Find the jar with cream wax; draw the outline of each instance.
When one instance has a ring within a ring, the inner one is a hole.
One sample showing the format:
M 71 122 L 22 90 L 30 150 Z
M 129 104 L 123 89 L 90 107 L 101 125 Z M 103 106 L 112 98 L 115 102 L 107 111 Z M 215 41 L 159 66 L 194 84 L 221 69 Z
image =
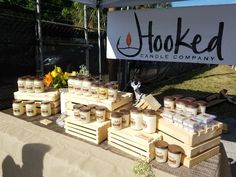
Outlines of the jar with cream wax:
M 91 121 L 90 114 L 90 110 L 92 110 L 88 107 L 84 107 L 86 106 L 80 108 L 80 118 L 81 122 L 85 123 L 89 123 Z
M 74 90 L 75 94 L 82 95 L 83 94 L 82 90 L 83 86 L 83 77 L 81 76 L 77 77 L 74 79 Z
M 99 99 L 107 99 L 108 97 L 108 90 L 107 85 L 106 85 L 102 83 L 100 83 L 99 88 Z
M 100 106 L 98 106 L 94 109 L 96 109 L 96 121 L 99 122 L 104 122 L 106 119 L 106 107 Z
M 116 86 L 114 85 L 109 85 L 108 88 L 108 100 L 110 100 L 114 102 L 115 101 L 116 101 L 118 93 L 118 90 Z
M 43 101 L 41 104 L 41 115 L 42 117 L 46 117 L 51 116 L 52 112 L 51 103 L 48 101 Z
M 119 112 L 112 112 L 111 115 L 111 125 L 112 129 L 117 130 L 123 129 L 122 128 L 122 118 L 123 114 Z
M 40 77 L 36 77 L 34 80 L 34 92 L 37 93 L 41 93 L 45 91 L 44 82 L 43 83 L 43 78 Z
M 14 100 L 12 105 L 13 111 L 13 115 L 18 116 L 23 115 L 25 113 L 25 109 L 23 105 L 22 100 Z
M 25 105 L 26 109 L 26 114 L 29 118 L 30 117 L 37 115 L 36 105 L 34 101 L 28 101 L 28 103 L 27 101 Z
M 193 102 L 189 103 L 186 103 L 185 110 L 186 112 L 192 114 L 190 115 L 196 116 L 198 112 L 198 104 L 197 104 Z
M 124 128 L 129 127 L 130 119 L 130 111 L 127 109 L 122 109 L 119 111 L 123 114 L 122 119 L 122 127 Z
M 97 120 L 96 119 L 96 106 L 98 105 L 93 104 L 89 104 L 88 106 L 90 109 L 90 117 L 91 121 Z
M 164 96 L 164 109 L 166 109 L 166 108 L 171 110 L 175 109 L 175 98 L 170 96 L 166 96 L 165 98 Z
M 183 151 L 181 147 L 176 145 L 169 145 L 168 148 L 168 165 L 173 168 L 178 168 L 180 165 L 182 155 L 182 151 Z
M 86 96 L 91 96 L 91 86 L 93 79 L 89 77 L 85 77 L 87 78 L 84 78 L 82 85 L 83 91 L 83 95 Z
M 137 108 L 132 108 L 130 111 L 130 117 L 131 125 L 130 127 L 134 130 L 141 130 L 143 127 L 143 122 L 142 111 Z
M 157 141 L 154 143 L 155 147 L 155 149 L 156 161 L 160 163 L 163 163 L 167 161 L 168 149 L 168 143 L 164 141 L 160 140 L 158 141 Z
M 68 92 L 70 93 L 74 93 L 75 91 L 74 86 L 75 82 L 75 78 L 77 77 L 74 76 L 69 76 L 68 81 Z
M 156 122 L 157 124 L 156 120 L 157 120 L 156 116 L 156 112 L 153 110 L 148 110 L 148 109 L 144 111 L 143 114 L 143 131 L 147 133 L 155 133 L 156 131 Z
M 98 98 L 99 96 L 99 82 L 97 81 L 93 81 L 91 84 L 91 96 L 94 98 Z
M 19 92 L 25 92 L 26 90 L 26 77 L 19 77 L 17 81 L 18 89 Z
M 26 80 L 25 87 L 27 92 L 30 93 L 34 93 L 34 77 L 28 77 Z
M 200 101 L 195 101 L 194 103 L 198 104 L 198 113 L 200 114 L 201 113 L 205 113 L 206 111 L 207 102 L 202 100 L 198 100 Z

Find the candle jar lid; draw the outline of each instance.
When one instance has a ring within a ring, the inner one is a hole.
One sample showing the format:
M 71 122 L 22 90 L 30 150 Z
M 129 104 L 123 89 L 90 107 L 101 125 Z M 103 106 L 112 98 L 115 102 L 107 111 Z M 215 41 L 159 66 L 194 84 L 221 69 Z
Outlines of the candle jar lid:
M 98 87 L 99 86 L 99 82 L 97 81 L 93 81 L 91 84 L 91 86 Z
M 21 103 L 23 101 L 21 100 L 13 100 L 13 103 Z
M 36 102 L 34 101 L 27 101 L 26 104 L 34 104 Z
M 148 116 L 152 116 L 157 114 L 156 113 L 154 110 L 148 109 L 144 111 L 144 114 Z
M 166 96 L 165 95 L 164 100 L 169 101 L 174 101 L 176 99 L 174 97 L 170 96 Z
M 188 102 L 192 102 L 196 100 L 195 98 L 191 97 L 186 97 L 181 100 L 184 100 Z
M 73 107 L 73 109 L 79 109 L 85 106 L 81 104 L 75 104 Z
M 130 112 L 137 113 L 142 113 L 142 110 L 139 109 L 135 107 L 131 108 Z
M 88 108 L 93 109 L 97 107 L 98 106 L 94 104 L 90 104 L 86 107 L 90 107 Z
M 155 147 L 163 149 L 167 149 L 168 147 L 168 143 L 162 140 L 159 140 L 154 143 Z
M 175 154 L 181 154 L 183 150 L 182 149 L 180 146 L 176 145 L 175 145 L 171 144 L 173 145 L 168 145 L 168 151 Z
M 28 76 L 26 80 L 31 81 L 35 79 L 35 77 L 31 76 L 29 76 L 29 78 Z
M 112 112 L 111 115 L 112 118 L 119 118 L 117 119 L 122 118 L 123 114 L 120 112 Z
M 102 106 L 96 106 L 96 108 L 94 109 L 101 111 L 107 110 L 106 109 L 106 107 Z
M 193 102 L 189 103 L 188 104 L 187 102 L 186 107 L 191 108 L 198 108 L 198 104 Z
M 120 112 L 124 114 L 122 115 L 129 115 L 130 113 L 131 112 L 127 109 L 121 109 Z
M 23 76 L 22 77 L 18 77 L 18 81 L 25 81 L 27 78 Z
M 193 102 L 197 104 L 200 106 L 206 106 L 207 104 L 207 102 L 202 100 L 197 101 Z
M 34 77 L 34 80 L 37 81 L 43 81 L 43 78 L 41 77 Z
M 188 102 L 186 100 L 180 99 L 176 101 L 176 104 L 184 105 Z
M 179 99 L 183 98 L 183 95 L 172 95 L 173 98 L 175 98 L 175 100 L 179 100 Z
M 42 101 L 41 104 L 50 104 L 52 102 L 48 101 Z
M 80 108 L 80 111 L 83 112 L 90 112 L 91 108 L 90 110 L 90 107 L 86 107 L 84 106 Z

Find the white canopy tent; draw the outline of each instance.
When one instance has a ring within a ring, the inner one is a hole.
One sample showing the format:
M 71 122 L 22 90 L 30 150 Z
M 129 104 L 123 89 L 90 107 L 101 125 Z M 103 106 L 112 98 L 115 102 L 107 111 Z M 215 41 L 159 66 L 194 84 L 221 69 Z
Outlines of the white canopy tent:
M 98 38 L 99 56 L 99 77 L 101 80 L 101 74 L 102 70 L 101 65 L 101 37 L 100 32 L 101 34 L 100 27 L 100 9 L 107 8 L 121 7 L 132 6 L 144 5 L 151 4 L 163 3 L 168 2 L 184 1 L 186 0 L 72 0 L 72 1 L 81 3 L 87 6 L 98 9 L 97 10 L 98 18 Z

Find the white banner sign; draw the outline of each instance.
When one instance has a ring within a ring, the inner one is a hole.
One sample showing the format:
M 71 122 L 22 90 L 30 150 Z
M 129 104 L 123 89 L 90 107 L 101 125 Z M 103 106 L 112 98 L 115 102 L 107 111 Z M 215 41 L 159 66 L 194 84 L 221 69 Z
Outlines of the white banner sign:
M 236 64 L 236 5 L 225 5 L 223 6 L 213 6 L 193 7 L 181 8 L 159 9 L 155 9 L 135 10 L 110 12 L 108 15 L 107 40 L 107 58 L 112 59 L 125 59 L 134 60 L 157 61 L 182 62 L 216 64 Z

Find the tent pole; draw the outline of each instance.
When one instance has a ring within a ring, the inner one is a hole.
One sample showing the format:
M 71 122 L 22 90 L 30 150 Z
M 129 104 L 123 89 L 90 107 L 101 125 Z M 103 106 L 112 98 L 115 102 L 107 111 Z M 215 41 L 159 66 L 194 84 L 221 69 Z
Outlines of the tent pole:
M 39 47 L 38 45 L 39 57 L 38 55 L 39 62 L 38 60 L 36 64 L 37 70 L 37 74 L 42 75 L 44 74 L 43 59 L 43 53 L 42 49 L 43 45 L 42 38 L 41 20 L 40 2 L 40 0 L 36 0 L 36 8 L 37 16 L 36 14 L 37 22 L 37 28 Z
M 88 23 L 87 18 L 87 7 L 88 6 L 84 5 L 84 32 L 86 44 L 87 46 L 89 44 L 88 37 L 88 28 L 87 21 Z M 89 66 L 89 47 L 87 47 L 86 50 L 86 66 L 88 70 L 90 69 Z
M 101 78 L 102 74 L 101 61 L 101 34 L 100 19 L 100 10 L 98 7 L 97 12 L 98 19 L 97 17 L 98 27 L 98 42 L 99 56 L 99 78 L 101 81 L 102 77 Z

